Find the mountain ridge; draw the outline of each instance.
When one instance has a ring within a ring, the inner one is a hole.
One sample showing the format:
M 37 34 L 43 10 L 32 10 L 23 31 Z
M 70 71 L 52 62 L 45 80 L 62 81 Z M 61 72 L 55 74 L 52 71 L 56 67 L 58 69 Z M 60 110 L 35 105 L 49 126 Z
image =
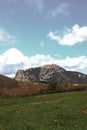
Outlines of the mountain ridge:
M 60 83 L 64 81 L 65 80 L 67 80 L 72 83 L 79 84 L 86 84 L 87 82 L 87 75 L 79 72 L 73 71 L 68 71 L 66 70 L 62 67 L 58 65 L 54 64 L 46 64 L 48 65 L 44 65 L 39 67 L 26 69 L 27 70 L 18 70 L 16 74 L 15 79 L 19 81 L 30 81 L 42 83 L 42 82 L 47 83 L 53 83 L 57 82 L 55 83 Z

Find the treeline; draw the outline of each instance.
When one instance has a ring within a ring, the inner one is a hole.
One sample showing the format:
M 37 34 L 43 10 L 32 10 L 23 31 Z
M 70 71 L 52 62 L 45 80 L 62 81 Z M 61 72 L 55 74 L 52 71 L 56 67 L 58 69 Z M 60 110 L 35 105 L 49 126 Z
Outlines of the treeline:
M 67 92 L 74 91 L 78 91 L 87 90 L 87 84 L 73 84 L 66 80 L 61 83 L 50 83 L 48 84 L 44 83 L 40 83 L 24 82 L 18 82 L 17 86 L 15 83 L 16 86 L 8 86 L 6 85 L 7 86 L 3 86 L 1 87 L 0 85 L 0 96 L 3 97 L 16 97 L 25 96 L 36 95 L 50 93 Z
M 87 90 L 87 84 L 74 84 L 69 82 L 69 81 L 66 80 L 64 81 L 63 82 L 59 84 L 57 83 L 53 83 L 49 84 L 48 89 L 48 90 L 52 90 L 54 93 L 54 91 L 57 92 L 64 92 L 77 91 Z

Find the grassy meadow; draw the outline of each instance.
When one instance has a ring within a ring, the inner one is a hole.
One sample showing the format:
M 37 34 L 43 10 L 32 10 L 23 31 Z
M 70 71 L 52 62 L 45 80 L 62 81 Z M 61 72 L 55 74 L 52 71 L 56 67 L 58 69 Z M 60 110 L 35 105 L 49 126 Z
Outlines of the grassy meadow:
M 69 92 L 63 93 L 49 94 L 33 96 L 22 97 L 10 98 L 0 98 L 0 130 L 87 130 L 87 91 L 81 91 L 79 92 Z

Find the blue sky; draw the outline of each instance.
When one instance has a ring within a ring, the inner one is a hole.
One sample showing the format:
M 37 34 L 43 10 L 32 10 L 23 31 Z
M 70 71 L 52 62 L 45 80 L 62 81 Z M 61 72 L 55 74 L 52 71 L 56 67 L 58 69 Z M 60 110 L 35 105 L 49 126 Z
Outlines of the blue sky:
M 63 67 L 68 70 L 72 70 L 81 72 L 87 74 L 87 14 L 86 16 L 87 8 L 87 0 L 33 0 L 0 0 L 0 74 L 3 74 L 9 76 L 14 76 L 17 70 L 20 69 L 26 69 L 32 67 L 40 66 L 44 64 L 57 64 Z

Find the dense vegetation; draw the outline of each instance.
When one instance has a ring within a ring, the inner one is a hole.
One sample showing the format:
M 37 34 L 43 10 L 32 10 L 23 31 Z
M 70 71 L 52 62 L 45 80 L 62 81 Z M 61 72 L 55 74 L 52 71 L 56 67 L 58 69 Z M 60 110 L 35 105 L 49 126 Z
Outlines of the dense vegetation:
M 28 82 L 16 81 L 16 80 L 4 77 L 0 78 L 0 96 L 3 97 L 18 97 L 23 96 L 36 95 L 40 94 L 53 93 L 67 92 L 72 91 L 78 91 L 87 90 L 87 84 L 74 84 L 68 83 L 70 82 L 66 80 L 61 83 L 36 83 Z
M 53 93 L 67 92 L 72 91 L 78 91 L 87 90 L 87 84 L 73 84 L 66 80 L 65 80 L 60 83 L 37 83 L 29 81 L 25 82 L 21 81 L 17 81 L 14 79 L 12 79 L 2 75 L 0 75 L 0 97 L 18 97 L 23 96 L 36 95 L 40 94 Z
M 0 98 L 0 130 L 87 130 L 87 91 L 81 91 L 79 92 L 70 92 L 62 93 L 39 95 L 35 96 L 31 96 L 16 98 Z

